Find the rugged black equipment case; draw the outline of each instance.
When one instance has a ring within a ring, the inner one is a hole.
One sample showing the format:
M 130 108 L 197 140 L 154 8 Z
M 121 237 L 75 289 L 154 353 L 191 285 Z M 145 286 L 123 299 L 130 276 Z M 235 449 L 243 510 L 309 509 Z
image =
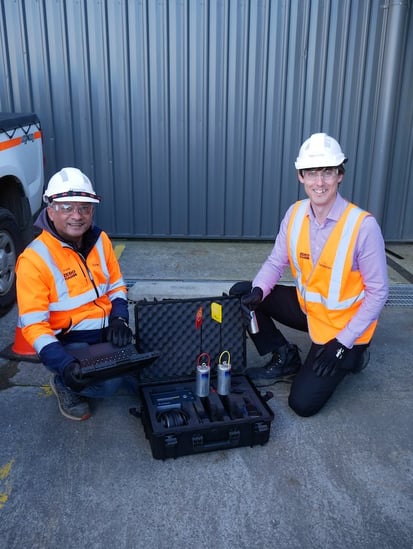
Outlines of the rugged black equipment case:
M 239 298 L 230 296 L 195 299 L 140 301 L 135 304 L 135 320 L 137 348 L 141 353 L 156 349 L 161 351 L 161 356 L 149 367 L 141 369 L 141 407 L 137 414 L 141 419 L 145 434 L 150 443 L 153 457 L 157 459 L 175 458 L 180 456 L 243 446 L 251 446 L 267 443 L 274 414 L 265 401 L 273 395 L 262 396 L 243 372 L 246 366 L 246 335 L 241 312 Z M 208 397 L 200 398 L 196 395 L 195 373 L 199 355 L 207 352 L 211 359 L 211 389 Z M 224 397 L 217 394 L 216 364 L 222 351 L 229 351 L 231 358 L 231 393 Z M 221 322 L 211 310 L 211 304 L 222 311 Z M 197 322 L 198 317 L 202 311 L 202 323 Z

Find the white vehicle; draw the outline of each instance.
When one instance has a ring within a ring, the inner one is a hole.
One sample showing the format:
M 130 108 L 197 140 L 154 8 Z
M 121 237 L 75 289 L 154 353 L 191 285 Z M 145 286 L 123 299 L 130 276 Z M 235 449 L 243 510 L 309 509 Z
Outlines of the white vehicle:
M 41 207 L 44 188 L 43 156 L 42 133 L 39 118 L 34 113 L 0 113 L 0 308 L 9 307 L 15 300 L 15 265 L 17 257 L 22 250 L 33 239 L 33 221 Z

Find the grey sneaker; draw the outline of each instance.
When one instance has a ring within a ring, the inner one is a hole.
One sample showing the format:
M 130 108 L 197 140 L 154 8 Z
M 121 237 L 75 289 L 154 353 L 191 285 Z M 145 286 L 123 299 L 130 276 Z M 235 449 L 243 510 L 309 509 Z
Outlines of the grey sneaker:
M 257 368 L 252 368 L 247 370 L 247 374 L 257 387 L 270 385 L 279 382 L 292 382 L 299 369 L 301 366 L 301 360 L 296 345 L 287 343 L 274 352 L 270 361 L 265 366 Z
M 88 419 L 91 415 L 88 403 L 85 398 L 80 396 L 66 387 L 63 383 L 58 375 L 55 374 L 50 377 L 50 386 L 57 398 L 60 411 L 65 417 L 73 420 L 80 421 Z

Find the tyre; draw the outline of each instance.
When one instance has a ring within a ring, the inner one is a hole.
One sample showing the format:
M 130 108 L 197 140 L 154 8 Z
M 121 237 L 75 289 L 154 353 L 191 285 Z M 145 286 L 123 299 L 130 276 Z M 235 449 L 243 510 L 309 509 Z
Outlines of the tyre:
M 16 298 L 16 281 L 15 268 L 16 260 L 23 248 L 23 242 L 14 216 L 6 209 L 0 207 L 0 308 L 6 308 L 13 304 Z

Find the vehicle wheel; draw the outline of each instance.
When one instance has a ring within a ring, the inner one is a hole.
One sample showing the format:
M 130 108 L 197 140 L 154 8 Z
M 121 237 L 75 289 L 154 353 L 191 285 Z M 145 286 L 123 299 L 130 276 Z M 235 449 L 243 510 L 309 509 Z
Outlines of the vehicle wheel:
M 16 300 L 16 283 L 15 268 L 16 260 L 23 248 L 23 244 L 15 218 L 8 210 L 0 207 L 0 308 L 5 308 L 11 305 Z

